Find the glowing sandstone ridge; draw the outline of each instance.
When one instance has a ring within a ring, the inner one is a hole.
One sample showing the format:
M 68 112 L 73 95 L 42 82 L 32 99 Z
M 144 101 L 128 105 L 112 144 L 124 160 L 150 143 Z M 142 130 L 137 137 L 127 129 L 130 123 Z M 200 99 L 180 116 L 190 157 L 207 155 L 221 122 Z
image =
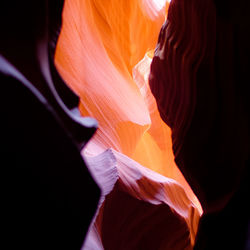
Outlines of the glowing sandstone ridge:
M 152 242 L 156 241 L 160 242 L 159 249 L 187 249 L 192 248 L 200 216 L 202 212 L 200 204 L 188 184 L 175 164 L 172 150 L 171 131 L 161 119 L 154 99 L 148 87 L 148 77 L 154 49 L 156 45 L 159 33 L 167 12 L 168 2 L 144 0 L 112 0 L 108 1 L 98 0 L 66 0 L 63 13 L 63 25 L 57 46 L 55 59 L 58 70 L 68 85 L 79 95 L 81 100 L 79 106 L 81 115 L 95 117 L 99 124 L 98 131 L 84 150 L 83 154 L 88 163 L 90 170 L 102 190 L 102 196 L 96 218 L 92 225 L 84 249 L 158 249 L 149 245 L 143 246 L 146 237 L 151 237 Z M 158 219 L 163 222 L 157 226 L 154 222 Z M 135 229 L 134 237 L 128 235 Z M 166 239 L 158 239 L 160 233 Z M 147 221 L 146 226 L 142 223 L 142 219 Z M 146 211 L 154 211 L 141 216 Z M 133 211 L 134 216 L 128 215 Z

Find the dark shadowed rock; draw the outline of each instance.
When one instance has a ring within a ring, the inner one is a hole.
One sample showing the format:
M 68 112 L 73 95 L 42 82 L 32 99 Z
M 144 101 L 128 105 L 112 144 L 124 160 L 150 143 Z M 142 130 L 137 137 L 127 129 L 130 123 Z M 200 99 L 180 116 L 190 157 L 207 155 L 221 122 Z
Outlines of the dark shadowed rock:
M 204 211 L 204 217 L 201 222 L 200 230 L 204 232 L 198 235 L 206 242 L 204 235 L 209 235 L 209 242 L 215 243 L 211 249 L 216 248 L 216 239 L 220 239 L 221 243 L 227 240 L 227 235 L 241 248 L 242 237 L 238 237 L 238 231 L 245 235 L 249 216 L 245 209 L 247 197 L 249 197 L 249 176 L 248 165 L 250 148 L 249 125 L 249 61 L 250 52 L 249 47 L 250 37 L 249 33 L 250 23 L 248 16 L 250 5 L 248 1 L 227 1 L 197 0 L 187 1 L 173 0 L 170 5 L 168 18 L 162 28 L 151 67 L 150 84 L 151 89 L 156 99 L 161 116 L 166 123 L 171 127 L 174 153 L 176 162 L 202 204 Z M 227 231 L 230 227 L 231 233 L 218 233 L 223 230 Z M 213 234 L 213 231 L 216 227 L 221 229 Z M 238 219 L 240 220 L 235 226 L 231 225 Z M 241 210 L 244 215 L 239 214 Z
M 65 85 L 56 72 L 52 60 L 49 63 L 48 45 L 50 41 L 48 37 L 48 20 L 47 1 L 40 1 L 5 1 L 1 3 L 0 28 L 1 35 L 0 46 L 0 72 L 1 90 L 0 94 L 1 110 L 1 141 L 2 145 L 1 164 L 1 183 L 3 187 L 1 193 L 2 214 L 1 225 L 3 230 L 1 248 L 8 249 L 80 249 L 92 218 L 96 209 L 99 197 L 99 189 L 90 175 L 79 152 L 96 130 L 96 122 L 89 118 L 82 118 L 75 111 L 79 100 Z M 56 90 L 63 88 L 63 96 Z

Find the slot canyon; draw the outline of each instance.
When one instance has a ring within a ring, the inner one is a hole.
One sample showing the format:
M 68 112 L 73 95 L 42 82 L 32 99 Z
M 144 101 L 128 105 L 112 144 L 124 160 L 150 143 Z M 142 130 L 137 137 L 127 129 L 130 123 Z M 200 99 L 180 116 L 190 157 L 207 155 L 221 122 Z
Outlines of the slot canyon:
M 250 21 L 249 16 L 250 4 L 245 0 L 175 0 L 27 0 L 2 3 L 0 22 L 0 76 L 2 84 L 1 98 L 2 144 L 3 211 L 4 249 L 156 250 L 250 249 L 249 190 L 250 113 L 249 96 Z

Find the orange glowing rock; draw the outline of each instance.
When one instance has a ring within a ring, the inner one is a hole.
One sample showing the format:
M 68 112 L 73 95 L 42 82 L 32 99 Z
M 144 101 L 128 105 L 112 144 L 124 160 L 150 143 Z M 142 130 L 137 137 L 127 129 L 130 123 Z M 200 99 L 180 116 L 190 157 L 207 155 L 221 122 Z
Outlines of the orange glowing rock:
M 82 115 L 96 118 L 99 124 L 99 129 L 83 152 L 84 156 L 93 157 L 99 155 L 111 148 L 118 154 L 125 155 L 142 165 L 167 177 L 173 179 L 181 187 L 177 191 L 176 186 L 170 186 L 171 192 L 167 193 L 173 201 L 172 205 L 176 205 L 173 194 L 182 196 L 184 192 L 189 203 L 196 210 L 193 229 L 191 233 L 193 242 L 199 219 L 202 210 L 199 202 L 181 173 L 175 164 L 172 149 L 171 130 L 161 119 L 154 99 L 148 87 L 148 77 L 152 58 L 151 51 L 155 48 L 160 28 L 164 21 L 168 3 L 161 10 L 153 1 L 131 0 L 110 0 L 108 4 L 102 0 L 66 0 L 63 13 L 63 24 L 56 51 L 55 60 L 58 70 L 66 82 L 81 98 L 79 107 Z M 148 191 L 146 187 L 144 192 L 151 192 L 150 187 L 160 185 L 157 181 L 153 182 L 150 178 L 146 178 Z M 129 167 L 136 168 L 135 162 L 131 160 Z M 190 213 L 184 220 L 190 221 Z M 128 193 L 134 197 L 129 188 Z M 121 175 L 120 180 L 124 181 Z M 186 210 L 185 206 L 181 208 Z

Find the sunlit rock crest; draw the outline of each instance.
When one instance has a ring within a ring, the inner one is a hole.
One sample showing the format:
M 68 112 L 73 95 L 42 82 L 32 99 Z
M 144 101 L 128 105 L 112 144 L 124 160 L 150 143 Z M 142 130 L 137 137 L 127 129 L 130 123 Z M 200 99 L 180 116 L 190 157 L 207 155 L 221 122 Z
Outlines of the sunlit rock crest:
M 85 157 L 95 179 L 103 191 L 96 219 L 92 225 L 85 243 L 83 249 L 129 249 L 133 250 L 140 249 L 192 249 L 192 247 L 196 233 L 198 224 L 199 212 L 187 196 L 182 186 L 172 179 L 164 177 L 149 169 L 143 167 L 139 164 L 124 155 L 110 149 L 99 155 L 94 157 Z

